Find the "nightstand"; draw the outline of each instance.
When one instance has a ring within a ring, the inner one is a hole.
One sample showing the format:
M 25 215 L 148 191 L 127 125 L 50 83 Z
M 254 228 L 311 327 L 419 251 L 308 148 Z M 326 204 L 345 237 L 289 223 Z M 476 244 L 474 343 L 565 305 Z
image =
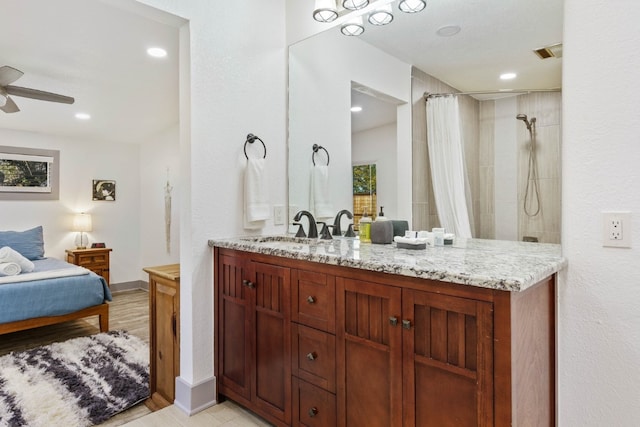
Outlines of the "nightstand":
M 109 256 L 112 249 L 108 248 L 91 248 L 87 249 L 70 249 L 65 251 L 67 255 L 67 262 L 73 264 L 89 269 L 104 278 L 108 285 L 110 284 L 110 278 L 109 274 L 110 264 Z

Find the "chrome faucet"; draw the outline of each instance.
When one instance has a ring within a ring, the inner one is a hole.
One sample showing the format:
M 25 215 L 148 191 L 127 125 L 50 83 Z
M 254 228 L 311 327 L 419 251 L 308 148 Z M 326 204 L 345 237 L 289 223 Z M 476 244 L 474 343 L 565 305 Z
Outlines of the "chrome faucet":
M 315 219 L 311 213 L 305 210 L 301 210 L 295 215 L 293 219 L 295 222 L 299 222 L 302 216 L 306 216 L 308 220 L 309 224 L 309 229 L 307 235 L 310 238 L 318 238 L 318 233 Z
M 336 236 L 340 236 L 342 235 L 341 226 L 341 219 L 342 215 L 346 214 L 349 219 L 353 219 L 353 214 L 349 211 L 345 209 L 344 209 L 340 211 L 339 211 L 336 216 L 334 221 L 333 228 L 333 235 Z

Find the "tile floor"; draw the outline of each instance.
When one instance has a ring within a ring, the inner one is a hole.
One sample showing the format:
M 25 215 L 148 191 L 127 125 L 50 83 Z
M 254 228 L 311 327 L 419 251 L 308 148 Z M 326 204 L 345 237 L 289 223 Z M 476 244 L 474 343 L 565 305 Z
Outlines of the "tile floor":
M 169 406 L 158 411 L 144 416 L 126 424 L 125 427 L 217 427 L 267 427 L 272 425 L 270 424 L 230 401 L 226 401 L 222 403 L 211 407 L 190 417 L 173 405 Z

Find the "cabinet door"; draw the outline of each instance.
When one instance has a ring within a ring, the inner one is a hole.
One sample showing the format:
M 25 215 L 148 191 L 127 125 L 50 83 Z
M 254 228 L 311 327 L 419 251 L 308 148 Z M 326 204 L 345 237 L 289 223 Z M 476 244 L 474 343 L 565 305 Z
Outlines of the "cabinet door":
M 291 347 L 290 324 L 290 269 L 268 264 L 252 262 L 253 288 L 255 299 L 253 316 L 255 324 L 254 332 L 255 354 L 254 353 L 255 367 L 253 381 L 255 393 L 255 402 L 257 407 L 288 424 L 291 420 Z
M 231 391 L 248 400 L 251 400 L 251 364 L 252 316 L 251 303 L 252 291 L 247 280 L 249 275 L 246 257 L 221 254 L 218 258 L 216 288 L 217 306 L 217 343 L 218 349 L 216 357 L 217 370 L 216 375 L 219 386 L 218 391 L 224 393 Z
M 419 291 L 404 290 L 403 296 L 404 426 L 436 427 L 493 426 L 493 320 L 491 303 Z
M 400 326 L 401 310 L 401 289 L 369 282 L 340 278 L 336 278 L 336 352 L 338 425 L 352 427 L 400 426 L 402 422 L 402 330 Z
M 175 396 L 174 389 L 175 379 L 178 374 L 179 356 L 176 351 L 179 345 L 177 326 L 178 301 L 176 285 L 162 278 L 157 278 L 152 285 L 152 318 L 155 351 L 152 353 L 154 368 L 152 383 L 156 384 L 153 391 L 157 393 L 169 404 L 173 403 Z

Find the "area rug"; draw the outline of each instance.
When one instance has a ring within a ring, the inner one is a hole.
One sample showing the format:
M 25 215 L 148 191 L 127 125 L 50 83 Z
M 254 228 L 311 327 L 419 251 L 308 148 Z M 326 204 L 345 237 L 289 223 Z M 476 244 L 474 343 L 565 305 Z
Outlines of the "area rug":
M 147 345 L 139 338 L 122 331 L 112 331 L 85 337 L 76 338 L 25 351 L 11 353 L 0 357 L 0 426 L 18 427 L 23 426 L 35 427 L 46 426 L 83 427 L 97 424 L 149 397 L 149 350 Z

